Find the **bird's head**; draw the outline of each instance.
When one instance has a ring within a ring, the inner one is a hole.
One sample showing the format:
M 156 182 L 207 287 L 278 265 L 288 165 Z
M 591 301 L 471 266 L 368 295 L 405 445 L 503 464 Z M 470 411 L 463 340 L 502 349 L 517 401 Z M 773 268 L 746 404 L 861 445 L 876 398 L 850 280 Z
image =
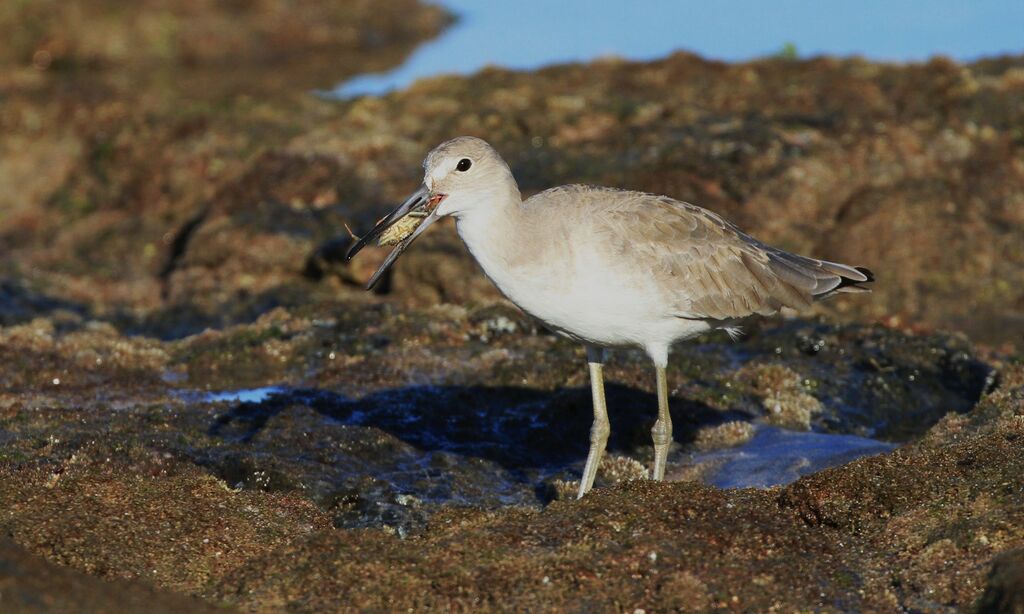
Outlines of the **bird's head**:
M 423 164 L 425 172 L 423 183 L 412 195 L 388 215 L 381 219 L 371 231 L 357 241 L 346 254 L 349 260 L 360 250 L 410 213 L 425 213 L 426 216 L 413 232 L 399 242 L 370 280 L 367 287 L 371 288 L 406 249 L 432 224 L 443 217 L 449 216 L 459 219 L 495 206 L 509 198 L 519 199 L 518 188 L 506 163 L 490 145 L 480 138 L 464 136 L 447 141 L 434 148 L 426 157 Z

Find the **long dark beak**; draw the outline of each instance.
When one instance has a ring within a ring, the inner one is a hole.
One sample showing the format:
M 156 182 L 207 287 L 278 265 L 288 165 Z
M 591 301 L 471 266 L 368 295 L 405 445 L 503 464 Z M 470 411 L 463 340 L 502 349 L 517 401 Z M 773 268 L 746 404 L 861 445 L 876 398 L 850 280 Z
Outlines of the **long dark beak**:
M 417 191 L 391 213 L 376 224 L 374 228 L 355 243 L 346 254 L 346 261 L 351 259 L 366 245 L 377 238 L 386 230 L 401 219 L 410 213 L 425 206 L 430 198 L 430 190 L 423 184 Z M 382 276 L 415 239 L 440 218 L 432 211 L 420 224 L 413 233 L 401 241 L 392 251 L 367 283 L 367 290 L 372 289 Z

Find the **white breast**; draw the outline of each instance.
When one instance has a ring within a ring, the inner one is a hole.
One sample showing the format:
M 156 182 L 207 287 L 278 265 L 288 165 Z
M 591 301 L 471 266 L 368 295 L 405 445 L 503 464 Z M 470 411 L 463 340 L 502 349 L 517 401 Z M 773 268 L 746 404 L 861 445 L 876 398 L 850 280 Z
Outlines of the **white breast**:
M 611 266 L 602 259 L 607 257 L 594 242 L 571 236 L 565 237 L 564 249 L 545 248 L 545 258 L 537 259 L 510 257 L 519 249 L 528 249 L 527 245 L 515 245 L 512 229 L 501 235 L 492 234 L 493 225 L 469 223 L 460 220 L 457 230 L 485 273 L 505 296 L 527 313 L 545 323 L 548 328 L 579 341 L 607 347 L 635 346 L 646 347 L 691 337 L 710 329 L 707 323 L 674 317 L 672 303 L 651 280 L 628 274 L 628 267 Z

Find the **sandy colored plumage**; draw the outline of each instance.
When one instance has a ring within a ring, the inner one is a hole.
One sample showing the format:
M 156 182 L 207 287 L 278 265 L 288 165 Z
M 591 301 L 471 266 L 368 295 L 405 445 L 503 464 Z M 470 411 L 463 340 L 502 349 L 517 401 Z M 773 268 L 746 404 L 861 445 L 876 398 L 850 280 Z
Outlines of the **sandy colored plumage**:
M 583 185 L 569 185 L 548 190 L 526 200 L 525 207 L 536 215 L 547 215 L 559 203 L 572 202 L 579 215 L 566 222 L 574 227 L 566 233 L 591 234 L 603 242 L 608 253 L 635 273 L 641 273 L 665 290 L 666 304 L 676 317 L 725 321 L 757 314 L 770 316 L 784 306 L 799 310 L 808 308 L 812 302 L 838 292 L 862 292 L 867 290 L 860 284 L 871 281 L 869 270 L 796 255 L 766 245 L 748 235 L 713 212 L 692 204 L 653 194 Z

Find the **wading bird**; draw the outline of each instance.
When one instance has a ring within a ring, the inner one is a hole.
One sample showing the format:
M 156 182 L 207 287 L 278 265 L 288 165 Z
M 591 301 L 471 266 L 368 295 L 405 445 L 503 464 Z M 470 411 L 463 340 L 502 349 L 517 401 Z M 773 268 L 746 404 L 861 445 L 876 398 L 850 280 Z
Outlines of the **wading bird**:
M 585 345 L 592 387 L 594 419 L 590 433 L 590 448 L 578 491 L 580 498 L 591 489 L 609 434 L 602 371 L 606 348 L 635 347 L 647 352 L 656 369 L 658 416 L 652 430 L 654 457 L 651 479 L 662 480 L 672 435 L 666 369 L 671 344 L 720 328 L 735 333 L 738 320 L 755 314 L 770 315 L 785 307 L 805 310 L 816 300 L 838 293 L 867 291 L 874 277 L 868 269 L 804 257 L 763 244 L 711 211 L 664 196 L 585 185 L 569 185 L 549 189 L 523 201 L 509 166 L 489 144 L 475 137 L 459 137 L 436 146 L 424 160 L 425 178 L 420 188 L 350 248 L 347 258 L 400 222 L 404 235 L 368 283 L 370 289 L 399 256 L 433 223 L 445 216 L 455 217 L 457 232 L 489 278 L 507 298 L 552 330 Z M 410 225 L 410 213 L 421 221 Z

